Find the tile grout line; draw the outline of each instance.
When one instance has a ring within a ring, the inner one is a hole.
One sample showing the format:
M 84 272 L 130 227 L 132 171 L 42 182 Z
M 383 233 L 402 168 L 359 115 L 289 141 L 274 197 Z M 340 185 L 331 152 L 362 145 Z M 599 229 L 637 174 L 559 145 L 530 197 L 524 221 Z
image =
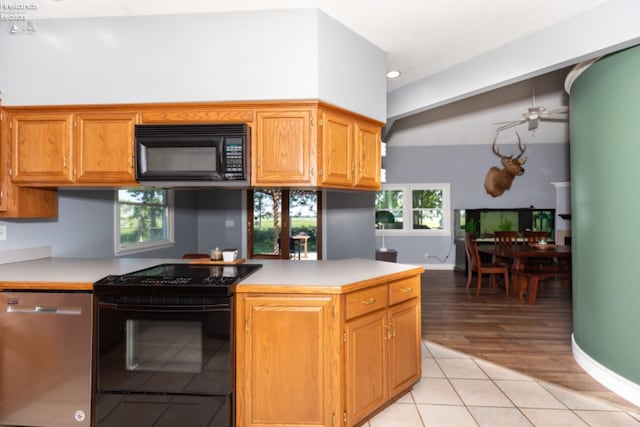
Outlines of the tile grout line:
M 567 410 L 588 426 L 590 425 L 588 421 L 576 411 L 593 412 L 603 412 L 620 413 L 625 414 L 635 421 L 640 421 L 631 411 L 609 402 L 600 400 L 589 396 L 588 399 L 600 402 L 613 410 L 585 409 L 574 409 L 570 407 L 563 401 L 547 388 L 544 384 L 549 384 L 557 387 L 562 390 L 575 394 L 580 397 L 588 398 L 579 393 L 561 386 L 531 377 L 480 358 L 473 357 L 464 353 L 453 350 L 451 350 L 452 354 L 461 355 L 461 357 L 436 357 L 430 349 L 428 344 L 430 341 L 423 339 L 422 342 L 431 359 L 433 359 L 439 369 L 476 424 L 480 425 L 469 406 L 462 397 L 443 368 L 440 361 L 442 359 L 453 359 L 471 360 L 474 364 L 501 393 L 526 420 L 535 426 L 535 423 L 523 412 L 521 407 L 516 404 L 495 381 L 496 381 L 481 365 L 477 363 L 477 360 L 506 369 L 513 372 L 525 379 L 520 380 L 510 379 L 504 379 L 504 381 L 525 381 L 534 383 L 540 387 L 564 408 L 540 408 L 532 407 L 527 409 L 541 410 L 545 411 L 556 410 Z M 424 427 L 425 423 L 419 410 L 418 411 L 421 421 Z M 449 350 L 446 346 L 435 343 L 436 346 Z M 411 393 L 411 399 L 417 407 L 413 393 Z M 486 408 L 503 408 L 499 407 L 487 406 Z M 429 377 L 421 377 L 421 380 L 431 378 Z M 457 405 L 438 405 L 441 406 L 459 406 Z M 482 377 L 477 380 L 485 380 Z M 461 379 L 472 379 L 470 378 L 458 378 Z

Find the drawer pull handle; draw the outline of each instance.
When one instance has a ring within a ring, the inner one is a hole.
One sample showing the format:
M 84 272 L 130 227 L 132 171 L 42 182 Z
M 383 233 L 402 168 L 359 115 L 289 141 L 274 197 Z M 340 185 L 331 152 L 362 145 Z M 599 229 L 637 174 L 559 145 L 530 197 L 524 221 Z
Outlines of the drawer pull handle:
M 401 288 L 401 292 L 404 293 L 410 293 L 414 290 L 413 289 L 412 287 L 407 287 L 409 288 Z
M 376 300 L 374 300 L 376 299 L 372 297 L 362 301 L 363 304 L 368 305 L 374 304 Z

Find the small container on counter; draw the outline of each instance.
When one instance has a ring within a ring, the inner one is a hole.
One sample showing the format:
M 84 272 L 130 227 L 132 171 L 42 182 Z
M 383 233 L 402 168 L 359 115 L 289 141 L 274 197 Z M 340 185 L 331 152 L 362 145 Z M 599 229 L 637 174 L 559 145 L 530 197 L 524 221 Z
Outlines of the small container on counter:
M 236 260 L 238 255 L 238 250 L 236 249 L 223 249 L 222 252 L 222 257 L 223 261 L 228 262 L 232 262 Z
M 217 261 L 222 260 L 223 256 L 222 251 L 220 250 L 221 249 L 217 247 L 211 250 L 211 254 L 210 256 L 212 260 Z

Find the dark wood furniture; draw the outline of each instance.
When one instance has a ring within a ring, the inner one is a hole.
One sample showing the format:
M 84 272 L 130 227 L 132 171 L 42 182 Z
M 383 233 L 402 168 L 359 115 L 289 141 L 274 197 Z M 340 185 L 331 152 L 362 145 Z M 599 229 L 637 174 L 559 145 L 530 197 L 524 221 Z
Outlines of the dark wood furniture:
M 478 252 L 512 260 L 511 270 L 512 276 L 512 282 L 514 290 L 514 294 L 524 301 L 524 294 L 527 293 L 527 302 L 534 305 L 540 280 L 552 277 L 557 277 L 570 280 L 571 266 L 570 268 L 571 246 L 558 246 L 550 244 L 542 248 L 529 245 L 517 245 L 509 247 L 487 246 L 479 246 Z M 550 265 L 543 263 L 531 263 L 535 260 L 558 260 Z
M 555 209 L 542 209 L 532 208 L 492 209 L 485 208 L 477 209 L 454 209 L 455 259 L 454 271 L 467 275 L 467 260 L 465 255 L 464 240 L 465 231 L 478 235 L 478 245 L 494 245 L 493 235 L 509 222 L 512 230 L 518 231 L 522 236 L 526 230 L 537 230 L 548 231 L 550 237 L 546 240 L 550 243 L 554 243 L 555 239 L 554 233 L 555 227 Z M 473 230 L 467 227 L 474 226 Z
M 393 249 L 388 249 L 386 250 L 376 250 L 376 255 L 375 259 L 380 261 L 395 262 L 397 261 L 397 250 Z
M 210 258 L 210 254 L 198 253 L 186 253 L 181 257 L 184 259 L 193 259 Z
M 522 235 L 523 239 L 523 244 L 535 244 L 542 240 L 546 242 L 550 240 L 550 233 L 546 231 L 539 231 L 525 230 Z
M 494 231 L 494 244 L 501 247 L 504 246 L 510 246 L 518 244 L 518 241 L 520 236 L 517 231 Z
M 507 297 L 509 294 L 509 267 L 504 265 L 493 263 L 486 263 L 481 261 L 475 234 L 469 233 L 465 235 L 465 244 L 466 254 L 469 261 L 468 275 L 467 279 L 466 288 L 469 288 L 472 278 L 473 272 L 475 271 L 477 275 L 477 286 L 476 295 L 479 295 L 482 283 L 483 274 L 488 274 L 490 277 L 490 284 L 492 287 L 496 287 L 495 275 L 502 275 L 504 279 L 505 290 Z

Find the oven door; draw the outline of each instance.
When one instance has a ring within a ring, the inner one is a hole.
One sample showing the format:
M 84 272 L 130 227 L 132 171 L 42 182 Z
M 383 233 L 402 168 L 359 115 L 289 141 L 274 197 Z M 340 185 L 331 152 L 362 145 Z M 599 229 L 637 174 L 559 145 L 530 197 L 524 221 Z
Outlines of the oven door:
M 151 302 L 141 298 L 126 297 L 127 302 L 106 302 L 98 300 L 96 310 L 96 339 L 95 390 L 96 420 L 98 426 L 120 426 L 125 425 L 148 426 L 174 425 L 191 426 L 228 426 L 233 418 L 232 405 L 231 298 L 207 298 L 204 304 L 194 303 L 194 297 L 180 297 Z

